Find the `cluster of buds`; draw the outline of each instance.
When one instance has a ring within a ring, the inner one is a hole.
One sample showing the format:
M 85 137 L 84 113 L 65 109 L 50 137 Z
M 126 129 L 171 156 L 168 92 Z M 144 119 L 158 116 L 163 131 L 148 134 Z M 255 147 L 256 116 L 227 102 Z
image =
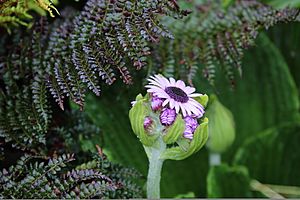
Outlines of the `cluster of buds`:
M 150 84 L 146 86 L 148 88 L 147 93 L 144 97 L 140 94 L 132 104 L 133 106 L 130 111 L 129 115 L 132 127 L 134 132 L 145 146 L 150 146 L 154 145 L 156 141 L 161 139 L 165 144 L 175 144 L 171 148 L 167 148 L 162 156 L 165 159 L 171 159 L 180 160 L 185 158 L 197 151 L 204 145 L 208 137 L 208 133 L 207 129 L 208 119 L 203 117 L 205 112 L 204 109 L 208 100 L 208 96 L 206 95 L 194 93 L 195 89 L 189 86 L 185 86 L 184 81 L 176 81 L 173 79 L 168 80 L 160 75 L 157 75 L 149 79 Z

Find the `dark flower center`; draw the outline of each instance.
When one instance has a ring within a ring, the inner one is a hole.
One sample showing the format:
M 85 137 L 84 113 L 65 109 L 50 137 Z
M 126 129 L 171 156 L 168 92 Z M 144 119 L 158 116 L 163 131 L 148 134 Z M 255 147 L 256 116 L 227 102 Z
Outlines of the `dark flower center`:
M 165 90 L 166 93 L 173 99 L 178 102 L 184 103 L 188 102 L 189 98 L 187 94 L 181 89 L 177 87 L 166 87 Z

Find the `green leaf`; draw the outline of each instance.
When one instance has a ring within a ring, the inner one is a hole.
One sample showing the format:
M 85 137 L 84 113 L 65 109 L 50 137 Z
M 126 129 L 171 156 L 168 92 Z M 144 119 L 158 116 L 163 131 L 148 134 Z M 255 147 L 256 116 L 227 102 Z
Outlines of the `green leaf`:
M 190 156 L 200 150 L 206 142 L 208 138 L 208 120 L 209 119 L 205 118 L 202 123 L 198 126 L 194 133 L 194 136 L 187 150 L 185 151 L 180 147 L 174 147 L 166 149 L 164 153 L 161 155 L 161 159 L 162 159 L 182 160 Z
M 172 126 L 171 126 L 166 130 L 166 134 L 163 137 L 163 141 L 168 144 L 170 144 L 175 143 L 178 139 L 183 133 L 185 129 L 185 123 L 181 116 L 182 115 L 177 115 L 176 119 Z
M 272 184 L 285 185 L 300 186 L 300 153 L 299 149 L 300 133 L 300 123 L 288 123 L 277 127 L 271 128 L 257 134 L 246 140 L 244 144 L 239 148 L 234 160 L 235 164 L 248 166 L 249 172 L 251 176 L 263 183 Z
M 228 147 L 233 143 L 235 136 L 235 126 L 233 117 L 231 112 L 225 106 L 221 104 L 215 95 L 214 95 L 209 99 L 211 99 L 210 104 L 206 112 L 206 115 L 209 119 L 209 139 L 207 143 L 207 146 L 211 152 L 221 153 L 227 150 Z
M 269 34 L 270 38 L 281 52 L 285 59 L 288 65 L 295 82 L 296 82 L 298 90 L 298 94 L 300 91 L 300 70 L 299 66 L 300 60 L 300 56 L 297 56 L 300 51 L 300 23 L 285 24 L 285 23 L 270 29 L 268 32 L 268 36 Z
M 250 184 L 250 179 L 248 173 L 247 168 L 243 166 L 238 166 L 230 167 L 227 165 L 223 164 L 218 166 L 214 166 L 211 168 L 207 177 L 207 197 L 210 198 L 224 198 L 228 197 L 232 198 L 241 197 L 251 197 Z

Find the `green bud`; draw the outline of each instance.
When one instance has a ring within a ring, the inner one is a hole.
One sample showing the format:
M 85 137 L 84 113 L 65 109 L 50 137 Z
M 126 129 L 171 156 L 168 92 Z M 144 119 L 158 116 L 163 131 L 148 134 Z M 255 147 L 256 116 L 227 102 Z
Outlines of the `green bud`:
M 147 104 L 147 101 L 141 96 L 143 95 L 138 95 L 136 99 L 137 102 L 134 105 L 130 110 L 129 112 L 129 116 L 131 124 L 133 131 L 144 145 L 147 146 L 151 146 L 155 141 L 159 135 L 157 134 L 148 134 L 144 128 L 144 120 L 146 116 L 149 116 L 150 111 L 149 104 Z
M 210 151 L 218 153 L 222 153 L 228 149 L 228 148 L 233 142 L 235 138 L 235 128 L 233 116 L 231 112 L 225 106 L 220 103 L 215 95 L 211 95 L 211 103 L 208 108 L 206 112 L 206 116 L 210 119 L 209 127 L 210 135 L 209 139 L 207 143 L 207 146 Z
M 183 133 L 185 129 L 185 123 L 180 114 L 178 115 L 177 116 L 175 121 L 166 131 L 166 132 L 163 137 L 163 141 L 167 144 L 171 144 L 176 142 L 178 139 Z
M 193 138 L 191 142 L 187 143 L 188 139 L 181 139 L 186 141 L 185 142 L 180 140 L 179 141 L 179 146 L 177 147 L 173 147 L 166 149 L 163 153 L 160 158 L 163 159 L 182 160 L 190 156 L 200 150 L 206 142 L 208 138 L 208 118 L 205 118 L 202 123 L 198 126 L 194 133 L 194 134 Z

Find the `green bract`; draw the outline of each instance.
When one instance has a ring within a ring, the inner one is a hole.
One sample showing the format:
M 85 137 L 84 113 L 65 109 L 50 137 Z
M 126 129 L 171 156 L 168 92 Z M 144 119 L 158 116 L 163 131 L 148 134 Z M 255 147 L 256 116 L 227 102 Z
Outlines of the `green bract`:
M 198 97 L 194 97 L 194 99 L 200 103 L 204 108 L 206 107 L 209 99 L 208 95 L 204 94 L 205 95 L 202 95 Z
M 155 141 L 159 135 L 157 134 L 150 134 L 145 131 L 144 126 L 144 119 L 150 114 L 150 110 L 149 105 L 147 105 L 146 99 L 141 96 L 143 95 L 139 94 L 136 98 L 136 102 L 129 112 L 129 116 L 131 124 L 133 131 L 144 145 L 149 146 L 151 146 Z
M 178 139 L 183 133 L 185 129 L 185 123 L 181 116 L 182 115 L 177 115 L 176 119 L 173 125 L 169 127 L 166 131 L 166 133 L 163 137 L 163 141 L 167 144 L 171 144 L 176 142 Z
M 159 158 L 164 159 L 181 160 L 186 158 L 201 149 L 206 142 L 208 138 L 208 118 L 204 118 L 203 122 L 201 123 L 195 131 L 194 136 L 190 143 L 185 143 L 185 145 L 181 146 L 181 145 L 177 147 L 173 147 L 165 150 L 161 156 L 162 157 Z M 189 139 L 184 139 L 187 140 Z

